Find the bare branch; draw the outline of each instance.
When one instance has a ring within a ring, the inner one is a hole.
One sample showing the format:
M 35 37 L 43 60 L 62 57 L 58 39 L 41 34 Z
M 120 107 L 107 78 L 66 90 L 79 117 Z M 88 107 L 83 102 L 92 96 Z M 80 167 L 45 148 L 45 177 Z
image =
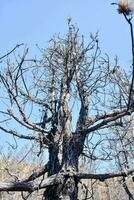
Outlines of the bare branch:
M 13 48 L 13 49 L 6 54 L 0 57 L 0 60 L 8 56 L 12 53 L 18 48 L 23 45 L 25 44 L 22 43 L 17 45 Z
M 130 110 L 124 109 L 123 111 L 117 112 L 114 113 L 114 112 L 110 114 L 111 113 L 104 115 L 103 115 L 98 118 L 103 119 L 105 120 L 103 120 L 99 123 L 93 126 L 90 127 L 92 128 L 88 128 L 83 131 L 84 133 L 86 132 L 87 134 L 91 132 L 100 129 L 98 128 L 102 128 L 109 124 L 109 123 L 121 118 L 121 117 L 129 115 L 134 111 L 131 109 Z M 95 120 L 94 124 L 96 122 L 96 118 Z
M 43 168 L 38 169 L 32 173 L 29 177 L 22 181 L 27 182 L 32 181 L 43 175 L 47 172 L 48 172 L 49 164 L 49 162 L 42 167 Z
M 99 174 L 89 174 L 79 173 L 75 174 L 65 173 L 60 174 L 60 173 L 57 175 L 53 175 L 48 178 L 46 178 L 43 180 L 37 182 L 33 181 L 19 181 L 12 183 L 10 182 L 0 183 L 0 191 L 25 191 L 32 192 L 36 190 L 46 188 L 54 185 L 61 184 L 64 182 L 64 178 L 75 177 L 73 178 L 82 179 L 94 179 L 98 180 L 103 181 L 106 179 L 117 177 L 126 177 L 133 174 L 134 172 L 134 170 L 131 170 L 126 173 L 125 172 L 117 173 Z
M 27 182 L 23 181 L 15 182 L 14 183 L 10 182 L 0 183 L 0 191 L 24 191 L 33 192 L 33 191 L 49 187 L 55 185 L 62 183 L 63 183 L 63 175 L 59 174 L 61 175 L 54 175 L 50 177 L 43 180 L 41 180 L 37 182 L 31 181 Z
M 35 141 L 39 140 L 39 138 L 35 136 L 29 136 L 21 134 L 19 132 L 11 130 L 8 130 L 3 127 L 0 126 L 0 129 L 5 132 L 9 134 L 17 137 L 22 139 L 31 140 L 37 140 Z
M 98 180 L 103 181 L 107 179 L 118 177 L 126 177 L 133 174 L 134 172 L 134 170 L 130 170 L 126 173 L 127 172 L 114 173 L 100 174 L 86 174 L 82 173 L 84 174 L 80 173 L 75 176 L 80 179 L 94 179 Z

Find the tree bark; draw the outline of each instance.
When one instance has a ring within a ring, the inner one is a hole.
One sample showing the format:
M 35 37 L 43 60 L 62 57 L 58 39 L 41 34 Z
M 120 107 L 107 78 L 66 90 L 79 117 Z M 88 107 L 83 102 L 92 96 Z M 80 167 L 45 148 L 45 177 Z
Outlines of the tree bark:
M 55 148 L 51 151 L 49 151 L 50 155 L 50 159 L 54 158 L 53 159 L 53 161 L 51 160 L 51 164 L 49 170 L 49 175 L 52 175 L 60 172 L 72 174 L 72 176 L 69 176 L 65 175 L 63 179 L 63 183 L 62 184 L 58 184 L 55 186 L 50 187 L 47 189 L 46 190 L 44 194 L 44 199 L 47 200 L 54 200 L 52 199 L 59 200 L 65 199 L 68 200 L 77 200 L 78 188 L 78 182 L 75 176 L 73 175 L 76 174 L 78 171 L 78 160 L 79 156 L 77 152 L 77 148 L 76 147 L 75 142 L 73 142 L 73 137 L 67 138 L 65 135 L 63 138 L 63 148 L 61 158 L 62 156 L 62 163 L 59 159 L 58 154 L 59 148 L 57 152 L 53 151 L 55 150 Z M 56 160 L 54 159 L 57 158 Z

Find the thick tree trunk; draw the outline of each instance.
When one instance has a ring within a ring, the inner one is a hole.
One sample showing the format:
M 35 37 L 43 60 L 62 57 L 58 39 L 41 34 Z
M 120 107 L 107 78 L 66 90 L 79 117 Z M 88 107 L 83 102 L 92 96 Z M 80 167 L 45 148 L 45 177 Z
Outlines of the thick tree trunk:
M 76 179 L 73 175 L 77 172 L 78 172 L 78 157 L 77 149 L 73 141 L 73 139 L 70 139 L 65 137 L 63 140 L 63 147 L 62 156 L 61 154 L 62 160 L 61 165 L 57 165 L 57 162 L 55 159 L 57 156 L 57 159 L 59 159 L 58 157 L 58 156 L 57 152 L 54 151 L 55 147 L 52 152 L 51 150 L 49 153 L 50 153 L 51 164 L 49 170 L 50 175 L 55 174 L 59 172 L 68 174 L 67 173 L 71 174 L 71 177 L 66 175 L 63 180 L 63 183 L 55 186 L 50 187 L 47 189 L 46 190 L 44 194 L 44 199 L 47 200 L 77 200 L 78 188 L 78 183 Z M 58 162 L 59 163 L 61 162 L 58 160 Z M 51 159 L 52 157 L 53 159 L 53 160 Z
M 50 188 L 45 191 L 44 199 L 47 200 L 77 200 L 78 189 L 76 179 L 75 181 L 73 177 L 69 178 L 65 178 L 65 179 L 62 184 L 55 186 L 54 186 Z

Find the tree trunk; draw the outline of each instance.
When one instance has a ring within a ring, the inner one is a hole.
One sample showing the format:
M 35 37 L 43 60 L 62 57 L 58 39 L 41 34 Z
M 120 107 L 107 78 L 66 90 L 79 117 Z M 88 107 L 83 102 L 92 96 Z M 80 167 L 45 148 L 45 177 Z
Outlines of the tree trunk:
M 44 194 L 44 199 L 47 200 L 77 200 L 78 188 L 78 183 L 76 179 L 73 175 L 77 172 L 78 172 L 78 160 L 79 156 L 77 152 L 78 152 L 75 144 L 73 141 L 73 137 L 71 138 L 66 138 L 66 135 L 63 139 L 63 149 L 61 154 L 62 160 L 61 165 L 60 162 L 58 155 L 59 152 L 56 152 L 55 149 L 58 150 L 54 147 L 55 145 L 54 143 L 53 148 L 50 152 L 49 150 L 50 156 L 49 154 L 49 159 L 51 159 L 51 164 L 49 170 L 49 176 L 60 172 L 64 174 L 64 173 L 70 175 L 65 175 L 63 180 L 62 184 L 56 185 L 57 186 L 52 186 L 47 189 L 46 190 Z M 71 174 L 71 178 L 70 176 Z

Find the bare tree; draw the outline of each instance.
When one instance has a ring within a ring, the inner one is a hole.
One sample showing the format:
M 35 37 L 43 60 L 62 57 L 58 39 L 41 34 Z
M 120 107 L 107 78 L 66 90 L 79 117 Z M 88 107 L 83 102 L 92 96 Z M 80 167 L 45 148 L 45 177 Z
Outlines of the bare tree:
M 43 199 L 48 200 L 59 199 L 74 200 L 78 199 L 78 184 L 81 179 L 93 179 L 102 181 L 114 177 L 126 177 L 133 174 L 134 170 L 133 167 L 127 171 L 118 171 L 100 174 L 94 173 L 86 173 L 80 172 L 79 163 L 82 155 L 94 161 L 98 160 L 103 162 L 109 160 L 114 160 L 112 154 L 112 149 L 107 149 L 111 127 L 114 135 L 115 128 L 124 128 L 125 124 L 124 122 L 134 111 L 133 100 L 133 88 L 134 72 L 128 73 L 121 68 L 118 63 L 118 59 L 116 57 L 114 64 L 110 63 L 108 55 L 102 56 L 99 46 L 98 34 L 90 35 L 90 40 L 88 44 L 84 41 L 84 37 L 80 35 L 78 28 L 72 24 L 71 19 L 68 19 L 68 32 L 66 36 L 62 37 L 58 35 L 52 38 L 47 49 L 40 49 L 42 55 L 41 59 L 30 59 L 28 56 L 28 48 L 25 48 L 23 54 L 20 50 L 20 55 L 15 56 L 15 62 L 12 62 L 11 55 L 15 51 L 18 46 L 6 55 L 1 57 L 1 66 L 3 66 L 0 74 L 1 94 L 1 108 L 0 112 L 1 116 L 0 130 L 16 138 L 32 141 L 34 144 L 38 144 L 38 156 L 46 149 L 48 149 L 49 161 L 43 166 L 24 179 L 6 183 L 0 183 L 0 191 L 18 191 L 31 193 L 38 190 L 44 189 Z M 124 16 L 130 26 L 132 41 L 132 60 L 134 60 L 133 45 L 133 34 L 130 14 L 131 10 L 121 11 L 122 7 L 119 5 L 119 10 Z M 42 118 L 40 112 L 41 108 L 43 113 Z M 134 68 L 134 62 L 132 61 L 132 68 Z

